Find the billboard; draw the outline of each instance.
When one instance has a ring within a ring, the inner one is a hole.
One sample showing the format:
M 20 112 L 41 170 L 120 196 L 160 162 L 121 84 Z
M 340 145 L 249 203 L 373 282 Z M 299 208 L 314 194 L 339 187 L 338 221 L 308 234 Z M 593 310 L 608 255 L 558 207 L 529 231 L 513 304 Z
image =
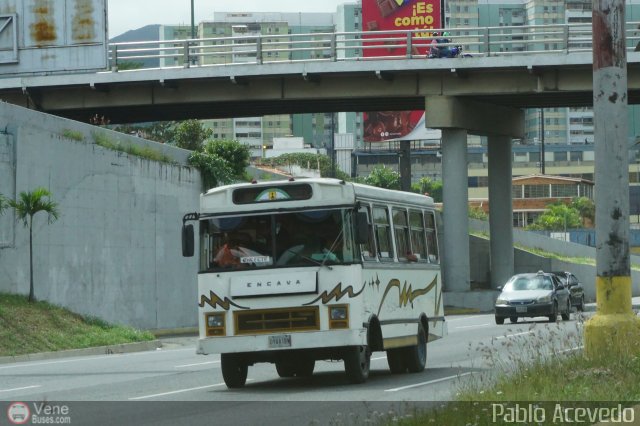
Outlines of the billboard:
M 1 0 L 0 5 L 0 76 L 12 75 L 62 73 L 102 70 L 107 68 L 107 0 Z
M 417 30 L 413 35 L 414 39 L 422 37 L 430 37 L 432 29 L 443 27 L 442 20 L 442 6 L 440 0 L 362 0 L 363 31 Z M 392 140 L 407 139 L 417 140 L 427 138 L 422 136 L 423 132 L 426 136 L 426 128 L 424 124 L 424 111 L 386 111 L 382 112 L 363 112 L 364 128 L 363 137 L 365 142 L 380 142 Z M 379 47 L 364 48 L 363 56 L 367 57 L 395 56 L 402 57 L 406 54 L 405 35 L 384 34 L 380 37 L 387 38 L 398 37 L 398 43 L 386 43 L 390 47 L 383 47 L 380 42 L 371 42 L 369 46 L 374 45 Z M 427 43 L 415 43 L 411 53 L 421 55 L 426 55 Z M 394 44 L 401 46 L 394 48 Z M 366 41 L 367 36 L 362 37 Z

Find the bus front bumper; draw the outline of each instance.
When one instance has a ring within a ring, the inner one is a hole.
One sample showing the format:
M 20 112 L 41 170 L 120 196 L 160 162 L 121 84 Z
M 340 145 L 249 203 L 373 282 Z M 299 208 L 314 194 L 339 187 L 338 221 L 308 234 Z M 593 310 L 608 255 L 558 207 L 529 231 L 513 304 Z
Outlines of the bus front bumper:
M 210 354 L 265 351 L 277 351 L 286 350 L 365 345 L 367 344 L 367 330 L 363 328 L 356 330 L 340 330 L 282 333 L 213 337 L 199 338 L 196 348 L 196 354 Z

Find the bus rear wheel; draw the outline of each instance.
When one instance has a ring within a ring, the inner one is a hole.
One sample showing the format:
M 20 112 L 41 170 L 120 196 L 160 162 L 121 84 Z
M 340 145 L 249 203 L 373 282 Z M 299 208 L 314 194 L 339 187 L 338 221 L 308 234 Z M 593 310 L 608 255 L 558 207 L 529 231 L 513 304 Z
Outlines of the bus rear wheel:
M 221 368 L 224 381 L 228 388 L 239 388 L 244 386 L 246 382 L 248 370 L 248 365 L 244 362 L 242 362 L 236 354 L 221 354 Z
M 361 346 L 354 346 L 346 348 L 346 351 L 344 355 L 344 364 L 347 377 L 351 383 L 358 384 L 363 383 L 368 379 L 370 370 L 370 362 L 371 352 L 368 346 L 363 345 Z
M 404 361 L 404 348 L 398 348 L 394 349 L 390 349 L 386 351 L 387 355 L 387 360 L 391 373 L 396 374 L 400 374 L 406 372 L 406 367 Z
M 405 349 L 405 363 L 407 368 L 410 373 L 415 373 L 422 372 L 426 366 L 427 354 L 427 343 L 426 334 L 422 323 L 418 323 L 417 341 L 418 341 L 417 345 L 409 347 Z

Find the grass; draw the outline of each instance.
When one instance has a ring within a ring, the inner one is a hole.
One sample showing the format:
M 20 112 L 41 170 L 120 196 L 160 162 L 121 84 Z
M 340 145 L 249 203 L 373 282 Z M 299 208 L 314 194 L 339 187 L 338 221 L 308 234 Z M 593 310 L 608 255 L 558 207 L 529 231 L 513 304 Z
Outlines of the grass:
M 528 247 L 520 244 L 514 244 L 514 247 L 543 257 L 551 258 L 562 261 L 570 263 L 591 265 L 595 267 L 596 263 L 595 258 L 577 257 L 571 257 L 552 252 L 549 252 L 541 249 Z M 489 239 L 488 233 L 482 232 L 470 231 L 470 234 L 482 238 Z M 636 270 L 640 270 L 640 265 L 636 264 L 632 264 L 630 269 Z
M 561 333 L 559 324 L 548 327 L 533 323 L 527 334 L 514 336 L 514 330 L 506 330 L 504 335 L 511 334 L 509 338 L 495 339 L 486 344 L 481 343 L 475 347 L 469 346 L 469 352 L 477 352 L 490 368 L 460 380 L 454 401 L 386 423 L 408 426 L 429 424 L 468 425 L 521 424 L 493 418 L 497 407 L 524 407 L 531 413 L 534 407 L 539 407 L 545 415 L 545 420 L 534 424 L 559 424 L 557 421 L 567 407 L 615 408 L 619 404 L 623 407 L 633 407 L 640 399 L 640 357 L 609 353 L 598 359 L 589 358 L 582 350 L 583 318 L 579 317 L 575 329 L 566 334 Z
M 111 325 L 100 319 L 93 317 L 85 317 L 74 313 L 66 309 L 44 302 L 28 303 L 26 296 L 12 295 L 0 293 L 0 356 L 12 356 L 32 353 L 84 348 L 134 342 L 147 341 L 155 339 L 154 335 L 149 332 L 136 330 L 130 327 Z
M 77 141 L 79 142 L 84 141 L 84 136 L 82 132 L 69 129 L 64 129 L 62 133 L 63 137 L 68 139 Z
M 151 160 L 171 164 L 178 164 L 175 160 L 159 151 L 147 146 L 140 146 L 133 144 L 124 144 L 119 141 L 115 141 L 105 134 L 101 132 L 93 132 L 92 136 L 96 144 L 105 148 L 126 153 L 132 155 Z

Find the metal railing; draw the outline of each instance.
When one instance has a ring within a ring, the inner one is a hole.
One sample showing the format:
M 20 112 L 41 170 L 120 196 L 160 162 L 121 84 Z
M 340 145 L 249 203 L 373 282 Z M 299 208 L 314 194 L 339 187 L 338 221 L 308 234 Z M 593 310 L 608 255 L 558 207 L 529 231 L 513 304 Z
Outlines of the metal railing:
M 467 56 L 478 57 L 526 55 L 546 53 L 567 54 L 592 50 L 592 28 L 590 23 L 550 25 L 448 28 L 434 30 L 342 32 L 299 34 L 220 37 L 195 39 L 113 43 L 109 45 L 109 61 L 111 70 L 142 68 L 141 61 L 154 60 L 160 68 L 250 64 L 263 64 L 279 62 L 344 61 L 360 61 L 374 59 L 407 59 L 428 57 L 429 47 L 435 39 L 433 32 L 447 31 L 450 42 L 438 46 L 461 46 Z M 628 50 L 633 50 L 640 41 L 640 22 L 627 22 L 626 27 L 626 41 Z

